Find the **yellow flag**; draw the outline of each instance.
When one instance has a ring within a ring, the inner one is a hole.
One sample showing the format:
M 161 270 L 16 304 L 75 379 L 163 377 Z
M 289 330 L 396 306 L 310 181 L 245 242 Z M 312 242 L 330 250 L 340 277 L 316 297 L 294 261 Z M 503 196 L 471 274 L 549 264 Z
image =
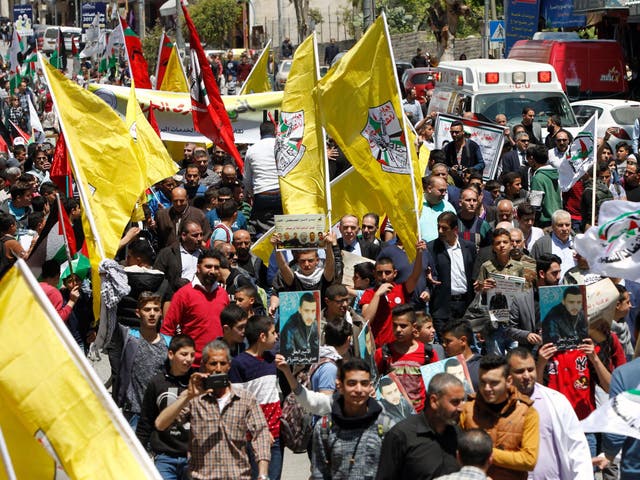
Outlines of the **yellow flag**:
M 69 332 L 24 262 L 20 259 L 0 282 L 0 336 L 3 340 L 3 347 L 0 351 L 0 422 L 17 478 L 23 479 L 47 479 L 62 478 L 55 475 L 56 461 L 71 479 L 103 479 L 112 478 L 133 479 L 160 478 L 149 458 L 75 343 Z
M 271 40 L 269 41 L 251 70 L 240 91 L 240 95 L 268 92 L 272 90 L 272 87 L 269 79 L 268 70 L 269 54 L 270 50 Z
M 189 88 L 188 83 L 183 69 L 180 62 L 180 57 L 179 57 L 176 44 L 174 42 L 172 49 L 166 68 L 162 83 L 158 90 L 167 91 L 189 93 Z
M 409 138 L 395 76 L 395 71 L 385 17 L 383 13 L 352 49 L 319 81 L 315 90 L 322 123 L 329 134 L 341 148 L 350 162 L 368 184 L 370 194 L 378 196 L 384 206 L 396 232 L 402 240 L 409 258 L 415 258 L 415 244 L 418 238 L 418 210 L 421 204 L 422 195 L 420 178 L 413 174 L 414 170 L 418 172 L 417 157 L 413 143 Z
M 317 57 L 314 34 L 303 41 L 296 50 L 283 97 L 275 148 L 283 210 L 285 214 L 309 214 L 326 213 L 327 208 L 325 180 L 324 141 L 320 124 L 316 122 L 316 105 L 312 93 L 317 81 Z
M 362 177 L 360 173 L 351 168 L 330 182 L 330 188 L 332 199 L 332 208 L 333 218 L 338 219 L 347 214 L 352 214 L 361 219 L 366 213 L 373 212 L 378 213 L 382 219 L 385 214 L 386 206 L 380 201 L 380 197 L 371 194 L 371 191 L 366 182 Z M 271 230 L 254 243 L 250 250 L 268 265 L 269 258 L 273 250 L 273 246 L 269 242 L 270 235 Z

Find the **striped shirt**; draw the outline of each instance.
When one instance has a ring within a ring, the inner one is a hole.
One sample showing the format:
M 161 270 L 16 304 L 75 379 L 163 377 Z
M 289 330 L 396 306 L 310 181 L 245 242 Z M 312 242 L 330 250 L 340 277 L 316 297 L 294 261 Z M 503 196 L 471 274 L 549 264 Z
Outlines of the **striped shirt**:
M 281 410 L 274 356 L 271 352 L 267 352 L 261 357 L 255 357 L 246 351 L 233 358 L 229 375 L 229 380 L 234 386 L 246 389 L 255 396 L 262 409 L 272 435 L 274 439 L 279 439 Z

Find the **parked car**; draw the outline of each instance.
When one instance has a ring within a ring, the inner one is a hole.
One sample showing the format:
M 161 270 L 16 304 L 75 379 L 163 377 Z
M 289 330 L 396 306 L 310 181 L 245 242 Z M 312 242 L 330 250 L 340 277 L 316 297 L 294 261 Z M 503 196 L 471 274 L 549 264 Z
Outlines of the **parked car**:
M 604 137 L 606 130 L 610 127 L 614 127 L 618 128 L 617 133 L 611 136 L 608 142 L 612 149 L 614 150 L 617 143 L 624 141 L 631 144 L 634 121 L 640 116 L 640 102 L 616 99 L 595 99 L 572 102 L 571 105 L 579 124 L 582 125 L 590 119 L 593 114 L 597 114 L 597 137 Z
M 42 45 L 42 51 L 48 54 L 52 53 L 56 48 L 58 33 L 61 30 L 65 44 L 65 48 L 68 53 L 71 53 L 72 49 L 72 39 L 74 39 L 76 47 L 80 50 L 84 47 L 82 40 L 82 28 L 70 27 L 48 26 L 44 33 Z
M 277 72 L 275 76 L 275 90 L 283 90 L 287 80 L 290 70 L 291 70 L 292 60 L 282 60 L 278 66 Z
M 420 102 L 424 103 L 424 98 L 426 90 L 435 88 L 435 74 L 436 70 L 434 68 L 424 67 L 412 68 L 406 70 L 401 78 L 401 82 L 405 90 L 405 92 L 411 88 L 415 88 L 417 97 Z

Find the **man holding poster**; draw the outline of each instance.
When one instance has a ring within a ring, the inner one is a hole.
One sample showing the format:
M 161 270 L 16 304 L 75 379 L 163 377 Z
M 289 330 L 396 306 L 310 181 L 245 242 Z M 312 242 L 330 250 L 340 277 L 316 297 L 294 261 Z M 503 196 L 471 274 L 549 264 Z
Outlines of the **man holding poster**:
M 290 364 L 305 364 L 317 362 L 319 350 L 319 291 L 314 292 L 281 292 L 282 299 L 281 310 L 284 319 L 286 317 L 288 308 L 291 303 L 289 297 L 299 298 L 297 311 L 291 314 L 282 327 L 280 333 L 280 351 Z

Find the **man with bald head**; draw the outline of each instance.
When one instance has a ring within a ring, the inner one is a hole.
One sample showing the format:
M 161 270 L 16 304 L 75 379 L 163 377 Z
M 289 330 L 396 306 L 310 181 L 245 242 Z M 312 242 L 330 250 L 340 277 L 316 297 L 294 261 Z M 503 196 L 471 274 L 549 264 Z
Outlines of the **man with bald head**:
M 496 205 L 496 223 L 503 222 L 509 222 L 513 226 L 514 213 L 514 209 L 512 201 L 507 199 L 503 199 L 498 201 Z
M 189 205 L 187 191 L 182 187 L 176 187 L 171 192 L 171 200 L 172 204 L 170 208 L 162 209 L 158 211 L 156 221 L 158 240 L 158 245 L 160 249 L 173 244 L 178 240 L 178 233 L 183 222 L 188 221 L 194 221 L 200 225 L 205 239 L 209 237 L 211 229 L 202 210 Z
M 478 210 L 479 196 L 478 191 L 474 188 L 469 187 L 462 190 L 459 202 L 460 207 L 458 214 L 459 233 L 463 239 L 474 242 L 477 247 L 483 247 L 491 244 L 491 227 L 488 222 L 478 216 Z
M 221 178 L 213 170 L 209 168 L 209 164 L 210 160 L 209 155 L 206 149 L 202 147 L 196 147 L 193 152 L 193 156 L 192 163 L 197 166 L 200 174 L 199 184 L 204 186 L 207 188 L 211 186 L 218 186 L 221 182 Z
M 363 238 L 358 238 L 359 224 L 358 219 L 355 215 L 347 214 L 341 218 L 339 225 L 341 236 L 338 240 L 338 246 L 340 250 L 350 252 L 360 256 L 375 260 L 380 251 L 380 246 L 372 242 L 364 240 Z
M 240 229 L 234 232 L 233 235 L 232 243 L 236 250 L 238 267 L 242 269 L 252 277 L 261 288 L 268 288 L 267 277 L 267 269 L 262 260 L 250 251 L 251 243 L 251 237 L 249 231 Z
M 438 238 L 438 234 L 437 219 L 440 214 L 446 211 L 456 213 L 455 209 L 445 198 L 447 191 L 447 181 L 442 177 L 435 175 L 422 178 L 424 193 L 424 199 L 422 212 L 419 221 L 420 233 L 421 237 L 425 242 L 429 242 Z

